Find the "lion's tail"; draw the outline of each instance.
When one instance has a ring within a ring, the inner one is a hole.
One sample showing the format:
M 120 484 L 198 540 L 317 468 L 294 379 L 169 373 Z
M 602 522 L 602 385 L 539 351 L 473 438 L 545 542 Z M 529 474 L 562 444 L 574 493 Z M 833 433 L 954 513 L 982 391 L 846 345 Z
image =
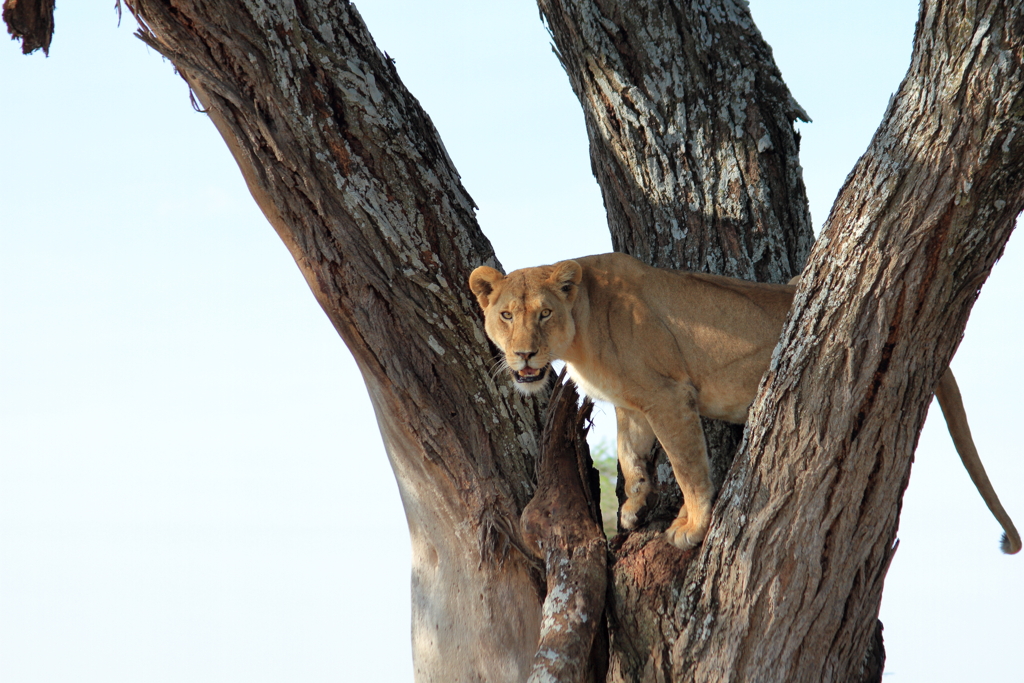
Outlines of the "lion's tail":
M 1001 548 L 1004 553 L 1013 554 L 1021 550 L 1021 539 L 1012 521 L 1001 504 L 984 469 L 972 438 L 958 386 L 951 370 L 947 368 L 936 387 L 935 394 L 945 418 L 950 435 L 966 469 L 988 507 L 1000 524 L 1005 532 L 1002 538 Z

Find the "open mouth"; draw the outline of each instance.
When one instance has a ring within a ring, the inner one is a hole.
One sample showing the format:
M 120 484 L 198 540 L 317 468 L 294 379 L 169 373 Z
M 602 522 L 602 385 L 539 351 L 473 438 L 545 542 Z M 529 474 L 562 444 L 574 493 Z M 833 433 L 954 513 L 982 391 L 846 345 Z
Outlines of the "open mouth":
M 542 368 L 538 369 L 527 366 L 518 371 L 511 369 L 511 373 L 517 383 L 531 383 L 540 381 L 545 378 L 550 367 L 550 363 Z

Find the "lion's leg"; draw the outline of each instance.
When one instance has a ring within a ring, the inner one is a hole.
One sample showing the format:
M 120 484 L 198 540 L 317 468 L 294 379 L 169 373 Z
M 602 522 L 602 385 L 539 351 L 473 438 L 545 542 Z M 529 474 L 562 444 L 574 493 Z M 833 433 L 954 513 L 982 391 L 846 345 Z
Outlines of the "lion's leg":
M 695 547 L 701 543 L 708 530 L 714 490 L 710 477 L 710 469 L 702 426 L 697 408 L 696 391 L 691 387 L 686 387 L 676 401 L 650 412 L 646 414 L 656 436 L 665 450 L 684 498 L 683 507 L 666 532 L 667 540 L 683 550 Z
M 616 406 L 617 430 L 617 453 L 624 480 L 624 490 L 627 498 L 620 509 L 620 523 L 624 529 L 634 529 L 639 523 L 641 513 L 646 504 L 646 498 L 652 487 L 649 479 L 648 464 L 655 437 L 653 430 L 644 415 L 637 411 Z

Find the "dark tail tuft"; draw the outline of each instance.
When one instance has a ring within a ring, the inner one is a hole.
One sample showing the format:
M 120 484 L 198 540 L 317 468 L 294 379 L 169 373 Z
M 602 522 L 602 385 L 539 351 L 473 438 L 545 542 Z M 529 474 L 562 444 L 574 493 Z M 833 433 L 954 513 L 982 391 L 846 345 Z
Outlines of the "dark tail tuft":
M 1007 554 L 1015 554 L 1021 550 L 1021 541 L 1015 538 L 1015 543 L 1011 543 L 1010 539 L 1006 533 L 1004 533 L 1001 540 L 1001 550 Z

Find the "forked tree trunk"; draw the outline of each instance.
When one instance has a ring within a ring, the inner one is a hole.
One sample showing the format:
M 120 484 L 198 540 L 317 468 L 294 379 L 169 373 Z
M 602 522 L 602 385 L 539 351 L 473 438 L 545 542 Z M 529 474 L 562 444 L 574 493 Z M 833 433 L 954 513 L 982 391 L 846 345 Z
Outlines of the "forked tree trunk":
M 722 489 L 706 543 L 682 554 L 649 530 L 632 534 L 612 555 L 607 680 L 851 681 L 879 678 L 877 612 L 913 451 L 935 383 L 954 351 L 975 297 L 1024 203 L 1024 34 L 1024 17 L 1009 3 L 929 2 L 923 6 L 910 70 L 869 149 L 847 182 L 811 259 L 780 349 L 753 408 L 746 441 Z M 142 25 L 140 37 L 170 59 L 193 89 L 234 154 L 253 194 L 294 256 L 315 295 L 354 355 L 367 384 L 409 520 L 413 554 L 413 651 L 418 681 L 520 681 L 533 674 L 599 677 L 604 665 L 590 660 L 590 613 L 602 576 L 584 571 L 551 576 L 567 557 L 596 558 L 581 495 L 556 490 L 567 463 L 545 460 L 538 503 L 543 518 L 580 525 L 527 524 L 529 544 L 520 530 L 519 519 L 537 489 L 539 410 L 488 373 L 492 352 L 464 283 L 473 266 L 497 263 L 473 216 L 473 205 L 426 114 L 405 89 L 350 3 L 324 0 L 125 0 Z M 615 245 L 653 262 L 780 282 L 801 268 L 811 240 L 791 121 L 803 115 L 786 90 L 742 1 L 539 1 L 585 115 Z M 552 625 L 538 654 L 543 605 L 545 625 L 570 624 L 584 640 L 574 642 Z M 534 664 L 548 656 L 573 659 L 551 670 Z M 535 555 L 537 538 L 545 538 L 546 578 Z M 7 0 L 27 13 L 47 0 Z M 47 36 L 25 35 L 25 44 L 49 45 Z M 586 609 L 564 612 L 571 599 Z

